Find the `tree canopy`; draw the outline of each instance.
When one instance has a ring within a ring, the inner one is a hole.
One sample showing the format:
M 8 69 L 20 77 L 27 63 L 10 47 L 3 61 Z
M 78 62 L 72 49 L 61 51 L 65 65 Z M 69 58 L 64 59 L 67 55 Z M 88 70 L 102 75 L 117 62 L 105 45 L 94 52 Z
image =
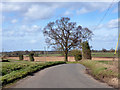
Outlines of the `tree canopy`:
M 77 22 L 70 22 L 70 18 L 66 17 L 62 17 L 62 18 L 57 20 L 54 22 L 50 22 L 47 24 L 48 25 L 44 27 L 43 32 L 46 38 L 46 43 L 50 44 L 48 45 L 55 47 L 53 48 L 62 49 L 60 50 L 64 51 L 65 57 L 66 62 L 68 59 L 68 54 L 69 50 L 73 49 L 74 48 L 80 48 L 81 46 L 81 42 L 85 41 L 89 41 L 87 40 L 91 39 L 92 33 L 92 31 L 87 28 L 81 28 L 83 27 L 79 25 L 78 27 L 76 23 Z

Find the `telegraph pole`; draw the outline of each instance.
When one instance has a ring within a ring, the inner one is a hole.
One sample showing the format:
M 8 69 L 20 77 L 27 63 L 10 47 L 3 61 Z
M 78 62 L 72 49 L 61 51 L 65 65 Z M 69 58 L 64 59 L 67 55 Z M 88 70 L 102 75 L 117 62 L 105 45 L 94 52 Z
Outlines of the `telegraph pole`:
M 120 37 L 120 33 L 119 35 L 116 47 L 114 54 L 114 55 L 113 62 L 115 58 L 115 56 L 117 52 L 118 45 Z

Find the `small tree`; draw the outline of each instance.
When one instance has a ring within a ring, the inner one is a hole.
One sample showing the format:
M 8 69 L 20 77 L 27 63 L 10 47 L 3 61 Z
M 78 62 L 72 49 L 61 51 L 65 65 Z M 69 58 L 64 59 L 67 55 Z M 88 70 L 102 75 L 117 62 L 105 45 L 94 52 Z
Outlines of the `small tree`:
M 19 60 L 23 60 L 24 59 L 22 54 L 19 55 Z
M 30 61 L 34 61 L 34 54 L 35 53 L 31 52 L 29 54 Z
M 107 52 L 107 50 L 103 48 L 102 47 L 102 52 Z
M 81 50 L 79 50 L 75 49 L 77 50 L 72 50 L 70 53 L 71 56 L 74 56 L 75 60 L 78 61 L 82 59 L 82 55 Z
M 111 47 L 110 52 L 114 52 L 116 51 L 112 48 Z
M 35 53 L 34 55 L 35 57 L 39 57 L 39 54 Z
M 82 59 L 91 59 L 91 52 L 90 47 L 88 41 L 86 41 L 82 43 Z
M 27 51 L 26 49 L 25 54 L 28 55 L 29 53 L 28 49 Z

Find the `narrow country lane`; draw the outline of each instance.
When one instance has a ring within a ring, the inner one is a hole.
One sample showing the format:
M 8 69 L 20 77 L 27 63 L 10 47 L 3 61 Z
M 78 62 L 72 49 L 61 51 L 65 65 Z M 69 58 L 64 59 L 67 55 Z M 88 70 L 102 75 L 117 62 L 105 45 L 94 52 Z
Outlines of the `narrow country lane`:
M 102 83 L 94 79 L 90 76 L 86 74 L 85 73 L 85 67 L 83 65 L 79 64 L 61 64 L 63 65 L 59 65 L 47 68 L 40 71 L 36 73 L 32 76 L 28 76 L 28 77 L 23 79 L 19 81 L 10 87 L 13 88 L 111 88 L 111 87 L 104 83 Z

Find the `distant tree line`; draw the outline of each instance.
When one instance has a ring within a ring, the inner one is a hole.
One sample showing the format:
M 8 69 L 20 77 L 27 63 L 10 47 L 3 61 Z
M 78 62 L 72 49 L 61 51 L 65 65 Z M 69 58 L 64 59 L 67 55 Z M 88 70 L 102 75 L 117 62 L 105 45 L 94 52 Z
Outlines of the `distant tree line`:
M 90 51 L 95 52 L 115 52 L 115 49 L 112 48 L 108 50 L 104 48 L 101 49 L 103 50 L 95 50 L 93 49 Z
M 18 51 L 6 52 L 2 52 L 2 55 L 4 55 L 8 57 L 17 57 L 22 54 L 23 55 L 29 55 L 31 52 L 34 53 L 34 56 L 37 56 L 41 54 L 47 54 L 45 53 L 50 54 L 61 54 L 61 51 L 31 51 L 25 50 L 27 51 Z
M 29 55 L 30 52 L 33 52 L 35 57 L 36 56 L 37 56 L 41 54 L 47 54 L 45 53 L 50 54 L 62 54 L 62 51 L 29 51 L 25 50 L 27 51 L 18 51 L 6 52 L 2 52 L 2 55 L 4 55 L 8 57 L 17 57 L 22 54 L 23 55 Z M 96 50 L 92 49 L 91 52 L 114 52 L 116 51 L 112 48 L 109 50 L 108 50 L 104 48 L 101 50 Z M 74 56 L 70 54 L 69 54 L 69 56 Z M 70 50 L 69 53 L 71 52 Z

